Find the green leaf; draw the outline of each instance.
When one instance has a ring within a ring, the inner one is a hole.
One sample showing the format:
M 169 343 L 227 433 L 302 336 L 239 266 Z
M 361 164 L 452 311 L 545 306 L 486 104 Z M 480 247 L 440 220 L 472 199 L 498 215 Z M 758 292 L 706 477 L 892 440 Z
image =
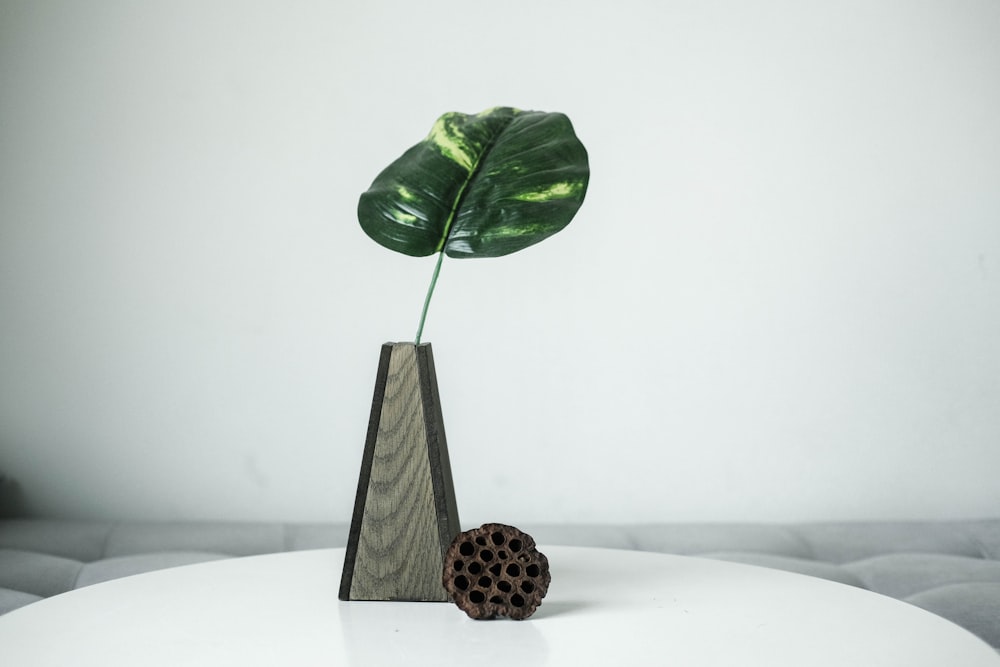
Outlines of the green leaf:
M 446 113 L 437 120 L 428 136 L 383 170 L 359 200 L 358 215 L 362 228 L 371 238 L 389 249 L 412 256 L 427 256 L 442 251 L 450 257 L 497 257 L 518 251 L 557 233 L 570 222 L 583 202 L 589 179 L 588 155 L 565 114 L 518 110 L 502 106 L 478 114 Z

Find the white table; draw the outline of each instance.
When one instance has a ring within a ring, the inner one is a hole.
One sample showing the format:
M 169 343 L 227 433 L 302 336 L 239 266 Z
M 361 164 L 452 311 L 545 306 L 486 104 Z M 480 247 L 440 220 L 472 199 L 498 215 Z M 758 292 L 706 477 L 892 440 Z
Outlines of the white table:
M 115 580 L 40 601 L 0 617 L 0 663 L 6 667 L 84 666 L 281 665 L 403 665 L 410 666 L 629 665 L 816 667 L 821 666 L 1000 667 L 1000 656 L 978 638 L 946 620 L 899 601 L 837 583 L 779 571 L 705 559 L 616 550 L 542 546 L 554 575 L 548 596 L 533 617 L 524 621 L 473 621 L 450 603 L 339 602 L 337 595 L 344 553 L 343 549 L 296 552 L 205 563 Z

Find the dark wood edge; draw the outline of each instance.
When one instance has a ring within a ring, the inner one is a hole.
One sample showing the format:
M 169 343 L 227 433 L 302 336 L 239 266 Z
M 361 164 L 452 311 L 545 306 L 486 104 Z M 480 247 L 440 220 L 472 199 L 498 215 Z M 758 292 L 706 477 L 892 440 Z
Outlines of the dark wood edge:
M 437 516 L 442 558 L 457 534 L 461 532 L 451 467 L 448 451 L 432 349 L 430 343 L 417 345 L 416 352 L 420 386 L 428 445 L 428 453 L 436 512 Z
M 393 343 L 386 343 L 382 346 L 376 379 L 370 417 L 362 459 L 358 485 L 349 535 L 339 593 L 339 600 L 349 600 L 364 514 L 375 448 L 381 416 L 381 412 L 387 381 L 389 364 L 393 348 Z

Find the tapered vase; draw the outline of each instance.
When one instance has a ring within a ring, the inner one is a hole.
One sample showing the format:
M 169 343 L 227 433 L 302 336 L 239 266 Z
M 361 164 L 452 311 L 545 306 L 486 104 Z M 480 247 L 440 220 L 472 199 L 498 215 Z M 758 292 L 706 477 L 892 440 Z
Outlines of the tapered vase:
M 386 343 L 382 347 L 343 572 L 339 598 L 350 600 L 448 601 L 442 582 L 443 558 L 460 527 L 431 347 L 430 343 Z

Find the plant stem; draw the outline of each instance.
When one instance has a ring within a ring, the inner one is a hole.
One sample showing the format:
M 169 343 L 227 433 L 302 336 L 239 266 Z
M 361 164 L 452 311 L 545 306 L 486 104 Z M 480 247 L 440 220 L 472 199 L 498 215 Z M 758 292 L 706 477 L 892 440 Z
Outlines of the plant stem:
M 425 321 L 432 295 L 436 285 L 445 254 L 442 249 L 438 254 L 438 258 L 427 293 L 425 298 L 415 339 L 415 345 L 419 345 Z

